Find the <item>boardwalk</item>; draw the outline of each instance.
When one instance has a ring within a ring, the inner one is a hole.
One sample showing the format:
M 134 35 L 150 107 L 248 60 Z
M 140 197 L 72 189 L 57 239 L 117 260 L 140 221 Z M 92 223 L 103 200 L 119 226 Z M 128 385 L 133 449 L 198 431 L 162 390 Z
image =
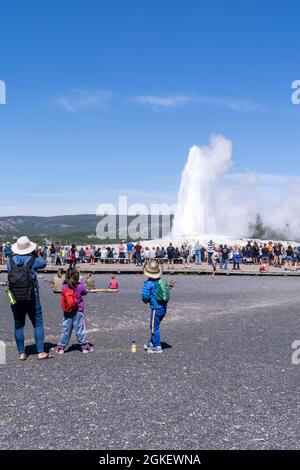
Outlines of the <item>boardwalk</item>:
M 267 272 L 259 273 L 259 265 L 241 265 L 241 270 L 232 270 L 232 265 L 229 265 L 228 270 L 220 270 L 218 267 L 217 275 L 232 275 L 237 276 L 241 275 L 264 276 L 300 276 L 300 269 L 280 267 L 282 268 L 269 266 Z M 81 263 L 76 266 L 82 273 L 89 272 L 102 274 L 107 273 L 112 273 L 116 274 L 120 273 L 125 274 L 142 274 L 143 270 L 142 267 L 137 267 L 133 264 L 109 263 Z M 164 274 L 174 275 L 179 274 L 210 275 L 212 272 L 212 267 L 204 263 L 199 265 L 192 263 L 189 268 L 179 264 L 169 266 L 166 262 L 163 265 Z M 48 273 L 54 273 L 61 267 L 48 264 L 45 270 L 41 272 Z M 0 265 L 0 272 L 6 272 L 6 266 Z M 68 266 L 66 264 L 64 268 L 65 270 Z

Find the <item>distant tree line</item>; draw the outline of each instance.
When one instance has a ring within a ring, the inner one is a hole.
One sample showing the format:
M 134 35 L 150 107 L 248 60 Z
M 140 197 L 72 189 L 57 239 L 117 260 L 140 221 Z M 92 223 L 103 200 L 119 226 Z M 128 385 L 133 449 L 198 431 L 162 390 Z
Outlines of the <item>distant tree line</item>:
M 263 223 L 261 215 L 257 214 L 255 223 L 249 225 L 249 237 L 259 239 L 267 240 L 265 239 L 276 240 L 288 240 L 290 237 L 290 233 L 289 224 L 286 224 L 284 228 L 280 231 L 275 230 L 267 226 Z

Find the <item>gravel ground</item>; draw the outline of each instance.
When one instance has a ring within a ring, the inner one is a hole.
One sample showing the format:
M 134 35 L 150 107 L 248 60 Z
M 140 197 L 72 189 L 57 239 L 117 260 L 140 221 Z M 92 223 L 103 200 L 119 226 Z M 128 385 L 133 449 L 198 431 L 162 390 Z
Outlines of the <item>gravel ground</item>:
M 141 303 L 139 294 L 143 281 L 141 275 L 121 275 L 119 279 L 121 291 L 117 294 L 90 294 L 86 302 L 86 318 L 90 341 L 96 346 L 93 353 L 84 356 L 77 348 L 74 336 L 72 349 L 64 355 L 53 354 L 49 360 L 38 362 L 34 351 L 30 324 L 26 328 L 30 356 L 25 363 L 19 363 L 12 335 L 13 322 L 6 300 L 4 287 L 0 287 L 0 340 L 7 342 L 7 365 L 1 365 L 0 449 L 267 449 L 295 449 L 300 447 L 300 395 L 299 390 L 300 366 L 291 364 L 292 342 L 300 337 L 300 296 L 297 278 L 245 277 L 221 277 L 214 279 L 204 276 L 176 276 L 176 288 L 169 306 L 168 314 L 161 327 L 164 352 L 160 355 L 147 355 L 142 348 L 144 340 L 148 339 L 148 309 Z M 47 347 L 55 346 L 59 336 L 62 318 L 59 307 L 59 296 L 51 293 L 48 274 L 39 278 L 44 314 Z M 103 286 L 108 280 L 107 276 L 96 276 L 98 284 Z M 135 339 L 139 350 L 136 354 L 131 353 L 131 343 Z M 0 281 L 6 278 L 2 273 Z

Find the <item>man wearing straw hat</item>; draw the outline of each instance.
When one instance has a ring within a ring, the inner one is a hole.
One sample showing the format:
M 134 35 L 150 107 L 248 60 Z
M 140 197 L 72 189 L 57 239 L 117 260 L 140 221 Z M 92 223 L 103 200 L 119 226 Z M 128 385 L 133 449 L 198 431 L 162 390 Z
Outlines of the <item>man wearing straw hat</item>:
M 149 353 L 161 353 L 162 349 L 160 341 L 160 324 L 166 314 L 168 299 L 168 291 L 170 286 L 166 280 L 162 278 L 162 266 L 156 260 L 152 260 L 144 265 L 144 275 L 148 278 L 144 283 L 142 294 L 142 298 L 143 302 L 150 305 L 151 312 L 150 317 L 150 329 L 151 335 L 149 344 L 144 346 Z M 158 292 L 160 288 L 158 284 L 160 280 L 166 283 L 165 284 L 167 289 L 167 296 L 164 301 L 163 298 L 159 298 Z
M 48 354 L 44 351 L 44 333 L 42 311 L 39 295 L 39 291 L 37 277 L 37 271 L 44 268 L 46 264 L 45 260 L 36 253 L 36 244 L 30 241 L 27 236 L 21 236 L 12 247 L 13 255 L 8 258 L 7 263 L 9 286 L 16 299 L 16 303 L 11 306 L 14 317 L 15 327 L 15 339 L 19 354 L 19 359 L 23 361 L 27 359 L 24 342 L 24 330 L 26 315 L 28 315 L 34 328 L 34 334 L 38 355 L 38 359 L 42 360 L 47 358 Z M 22 296 L 24 291 L 26 291 L 20 283 L 18 286 L 17 278 L 22 279 L 22 274 L 26 273 L 26 265 L 29 272 L 27 278 L 29 279 L 27 300 L 23 300 Z

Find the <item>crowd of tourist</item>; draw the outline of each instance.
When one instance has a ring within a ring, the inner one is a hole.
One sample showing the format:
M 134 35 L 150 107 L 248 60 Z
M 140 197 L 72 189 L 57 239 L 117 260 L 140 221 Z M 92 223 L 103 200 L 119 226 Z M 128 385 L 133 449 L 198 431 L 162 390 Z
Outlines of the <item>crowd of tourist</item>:
M 297 267 L 300 263 L 300 245 L 295 246 L 291 244 L 271 241 L 263 243 L 249 240 L 244 246 L 236 245 L 216 244 L 211 240 L 206 244 L 185 242 L 178 246 L 171 242 L 166 246 L 152 246 L 145 242 L 122 242 L 117 246 L 107 246 L 97 247 L 92 245 L 79 247 L 74 244 L 67 246 L 56 243 L 49 246 L 45 244 L 38 247 L 39 254 L 45 258 L 52 265 L 63 266 L 67 264 L 74 268 L 77 263 L 93 263 L 97 262 L 106 263 L 133 263 L 140 267 L 146 262 L 154 259 L 161 263 L 180 264 L 190 267 L 191 263 L 200 264 L 204 263 L 213 264 L 212 258 L 223 269 L 227 269 L 229 263 L 233 265 L 233 269 L 239 269 L 241 264 L 264 264 L 276 266 Z M 11 257 L 11 246 L 8 241 L 6 244 L 0 244 L 0 264 L 4 264 L 7 258 Z

